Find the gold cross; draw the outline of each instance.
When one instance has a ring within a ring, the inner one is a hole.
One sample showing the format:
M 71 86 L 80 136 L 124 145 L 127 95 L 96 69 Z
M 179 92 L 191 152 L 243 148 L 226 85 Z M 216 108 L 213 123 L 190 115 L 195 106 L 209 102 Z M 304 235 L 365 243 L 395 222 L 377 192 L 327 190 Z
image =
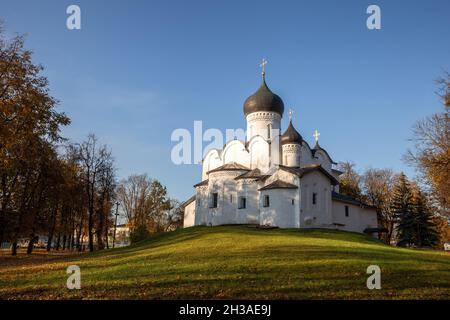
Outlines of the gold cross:
M 318 143 L 319 138 L 320 134 L 317 129 L 316 129 L 313 135 L 313 136 L 315 139 L 316 143 Z
M 289 117 L 290 121 L 292 121 L 292 117 L 294 112 L 292 109 L 289 109 Z
M 260 66 L 262 69 L 262 73 L 264 76 L 265 72 L 265 66 L 268 62 L 264 57 L 262 60 L 262 64 L 261 62 Z

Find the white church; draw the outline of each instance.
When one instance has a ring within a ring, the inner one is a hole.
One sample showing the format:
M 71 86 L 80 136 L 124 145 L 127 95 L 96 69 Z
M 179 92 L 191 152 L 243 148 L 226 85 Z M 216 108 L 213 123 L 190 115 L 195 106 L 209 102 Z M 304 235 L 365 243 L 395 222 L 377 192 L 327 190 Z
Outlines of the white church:
M 281 136 L 281 121 L 284 111 L 284 104 L 281 98 L 270 90 L 266 83 L 264 68 L 266 61 L 263 60 L 262 83 L 258 90 L 245 101 L 243 110 L 247 125 L 246 141 L 231 140 L 221 150 L 212 149 L 203 157 L 201 182 L 194 185 L 195 195 L 183 203 L 184 211 L 184 227 L 198 225 L 213 226 L 229 224 L 251 224 L 266 227 L 293 228 L 326 228 L 374 234 L 377 230 L 377 215 L 375 209 L 349 197 L 339 194 L 338 178 L 341 172 L 333 168 L 335 163 L 326 150 L 318 144 L 319 133 L 315 132 L 315 145 L 312 149 L 293 126 L 291 111 L 289 126 Z

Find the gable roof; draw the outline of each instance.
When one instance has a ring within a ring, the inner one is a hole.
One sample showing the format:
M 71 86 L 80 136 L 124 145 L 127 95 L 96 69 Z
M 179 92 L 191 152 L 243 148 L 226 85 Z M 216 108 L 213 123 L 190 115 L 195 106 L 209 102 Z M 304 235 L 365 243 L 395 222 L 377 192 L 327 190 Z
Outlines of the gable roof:
M 330 181 L 333 185 L 335 185 L 339 184 L 338 180 L 331 174 L 326 170 L 319 164 L 315 165 L 314 165 L 299 167 L 289 167 L 281 165 L 279 165 L 279 168 L 286 171 L 296 175 L 300 177 L 300 178 L 304 176 L 304 175 L 314 171 L 318 171 L 325 175 Z
M 207 185 L 209 181 L 207 178 L 206 180 L 204 180 L 194 185 L 193 187 L 197 187 Z
M 180 205 L 180 207 L 184 209 L 187 206 L 194 201 L 195 201 L 196 197 L 196 195 L 194 195 L 192 196 Z
M 311 150 L 312 152 L 312 154 L 315 158 L 315 153 L 318 151 L 323 151 L 326 156 L 328 157 L 332 164 L 337 164 L 330 156 L 327 151 L 320 146 L 318 142 L 317 141 L 315 147 Z
M 213 172 L 224 171 L 250 171 L 250 169 L 238 163 L 234 162 L 231 162 L 226 164 L 211 170 L 206 173 L 208 174 Z
M 246 179 L 264 180 L 265 179 L 271 175 L 267 175 L 261 174 L 261 173 L 260 169 L 257 168 L 250 171 L 244 173 L 235 178 L 235 180 Z
M 259 189 L 259 191 L 273 189 L 298 189 L 298 187 L 296 185 L 288 183 L 284 181 L 280 180 L 277 180 Z
M 332 191 L 332 200 L 338 201 L 364 207 L 370 208 L 372 209 L 376 209 L 375 207 L 364 203 L 352 197 L 338 193 L 334 191 Z

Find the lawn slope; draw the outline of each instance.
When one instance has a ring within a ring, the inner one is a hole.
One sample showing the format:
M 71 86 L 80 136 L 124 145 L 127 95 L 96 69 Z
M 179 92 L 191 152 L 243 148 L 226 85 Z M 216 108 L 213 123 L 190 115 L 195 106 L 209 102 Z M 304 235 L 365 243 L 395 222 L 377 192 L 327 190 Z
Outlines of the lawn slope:
M 61 258 L 44 257 L 40 259 L 3 257 L 0 261 L 0 299 L 50 299 L 71 298 L 98 299 L 113 298 L 146 299 L 160 298 L 165 299 L 193 298 L 216 299 L 236 298 L 279 299 L 407 299 L 450 299 L 450 254 L 443 252 L 395 248 L 384 245 L 375 240 L 359 234 L 326 230 L 271 229 L 265 230 L 242 226 L 224 226 L 219 227 L 194 227 L 156 236 L 130 247 Z M 368 290 L 366 286 L 367 275 L 366 270 L 369 265 L 378 265 L 381 269 L 382 290 Z M 78 265 L 81 269 L 81 290 L 66 290 L 67 276 L 66 269 L 69 265 Z

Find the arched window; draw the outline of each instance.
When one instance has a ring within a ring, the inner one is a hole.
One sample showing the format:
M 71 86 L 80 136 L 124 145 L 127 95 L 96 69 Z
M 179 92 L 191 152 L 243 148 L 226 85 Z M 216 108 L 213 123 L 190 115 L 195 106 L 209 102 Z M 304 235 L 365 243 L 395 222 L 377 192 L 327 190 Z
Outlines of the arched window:
M 271 126 L 272 128 L 271 124 L 268 124 L 267 127 L 267 135 L 268 139 L 271 139 Z

